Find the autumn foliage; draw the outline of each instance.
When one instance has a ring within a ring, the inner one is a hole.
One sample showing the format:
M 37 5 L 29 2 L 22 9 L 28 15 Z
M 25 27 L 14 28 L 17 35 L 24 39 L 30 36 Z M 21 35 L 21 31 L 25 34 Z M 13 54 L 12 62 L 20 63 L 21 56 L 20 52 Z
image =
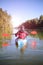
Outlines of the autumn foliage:
M 10 22 L 11 21 L 11 16 L 7 13 L 7 11 L 5 11 L 2 8 L 0 8 L 0 39 L 10 39 L 11 38 L 11 36 L 8 37 L 4 37 L 6 35 L 8 36 L 7 34 L 11 34 L 12 33 L 12 26 Z M 3 35 L 4 35 L 4 36 Z
M 40 19 L 36 18 L 29 20 L 25 21 L 25 23 L 22 23 L 18 28 L 22 26 L 22 24 L 25 28 L 26 29 L 43 29 L 43 15 L 42 15 L 38 18 Z

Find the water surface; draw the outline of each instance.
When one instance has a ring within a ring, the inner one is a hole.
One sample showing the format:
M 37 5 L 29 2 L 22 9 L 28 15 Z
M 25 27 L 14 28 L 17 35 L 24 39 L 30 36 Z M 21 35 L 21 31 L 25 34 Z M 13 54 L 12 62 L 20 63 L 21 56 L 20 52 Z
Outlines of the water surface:
M 4 43 L 5 41 L 9 44 L 11 45 L 5 47 L 1 47 L 0 50 L 0 65 L 4 65 L 2 64 L 7 65 L 43 65 L 43 40 L 38 38 L 36 38 L 29 36 L 27 38 L 27 44 L 26 48 L 21 51 L 21 48 L 17 48 L 15 44 L 15 37 L 16 36 L 12 35 L 12 39 L 10 40 L 5 40 Z M 1 42 L 3 43 L 3 41 Z

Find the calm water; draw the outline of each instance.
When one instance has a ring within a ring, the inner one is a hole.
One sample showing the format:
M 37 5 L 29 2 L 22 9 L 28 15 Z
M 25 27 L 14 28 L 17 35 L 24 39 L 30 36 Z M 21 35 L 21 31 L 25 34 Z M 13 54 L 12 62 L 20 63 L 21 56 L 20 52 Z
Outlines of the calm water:
M 10 46 L 0 48 L 0 65 L 43 65 L 43 40 L 38 39 L 40 38 L 36 38 L 30 37 L 32 36 L 27 37 L 27 46 L 22 49 L 21 48 L 17 48 L 17 46 L 15 44 L 15 36 L 13 35 L 11 40 L 4 40 L 11 45 L 8 45 Z M 3 42 L 3 41 L 2 40 L 2 42 Z

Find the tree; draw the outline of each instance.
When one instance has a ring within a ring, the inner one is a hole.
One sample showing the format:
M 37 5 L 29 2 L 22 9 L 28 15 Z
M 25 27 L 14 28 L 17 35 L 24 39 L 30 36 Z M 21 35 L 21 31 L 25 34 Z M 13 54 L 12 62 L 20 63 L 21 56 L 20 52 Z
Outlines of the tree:
M 41 15 L 39 19 L 39 20 L 43 20 L 43 15 Z
M 11 22 L 11 17 L 7 12 L 2 10 L 2 8 L 0 8 L 0 37 L 1 35 L 0 39 L 2 39 L 3 38 L 2 34 L 4 33 L 11 34 L 12 32 L 12 26 L 10 20 Z M 8 39 L 11 37 L 11 36 L 7 37 L 3 37 Z

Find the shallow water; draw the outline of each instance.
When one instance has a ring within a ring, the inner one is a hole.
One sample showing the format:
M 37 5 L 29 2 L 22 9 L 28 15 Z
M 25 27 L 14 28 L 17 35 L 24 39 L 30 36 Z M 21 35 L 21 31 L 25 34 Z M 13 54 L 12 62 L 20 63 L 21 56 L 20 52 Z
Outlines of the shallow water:
M 17 48 L 15 44 L 15 36 L 13 35 L 11 40 L 7 41 L 9 40 L 6 41 L 11 45 L 5 47 L 1 47 L 0 50 L 0 65 L 43 65 L 43 40 L 41 40 L 38 38 L 34 38 L 30 36 L 26 38 L 27 40 L 27 45 L 25 49 L 24 50 L 23 48 L 21 52 L 21 48 Z M 2 40 L 2 42 L 3 42 L 3 41 Z

